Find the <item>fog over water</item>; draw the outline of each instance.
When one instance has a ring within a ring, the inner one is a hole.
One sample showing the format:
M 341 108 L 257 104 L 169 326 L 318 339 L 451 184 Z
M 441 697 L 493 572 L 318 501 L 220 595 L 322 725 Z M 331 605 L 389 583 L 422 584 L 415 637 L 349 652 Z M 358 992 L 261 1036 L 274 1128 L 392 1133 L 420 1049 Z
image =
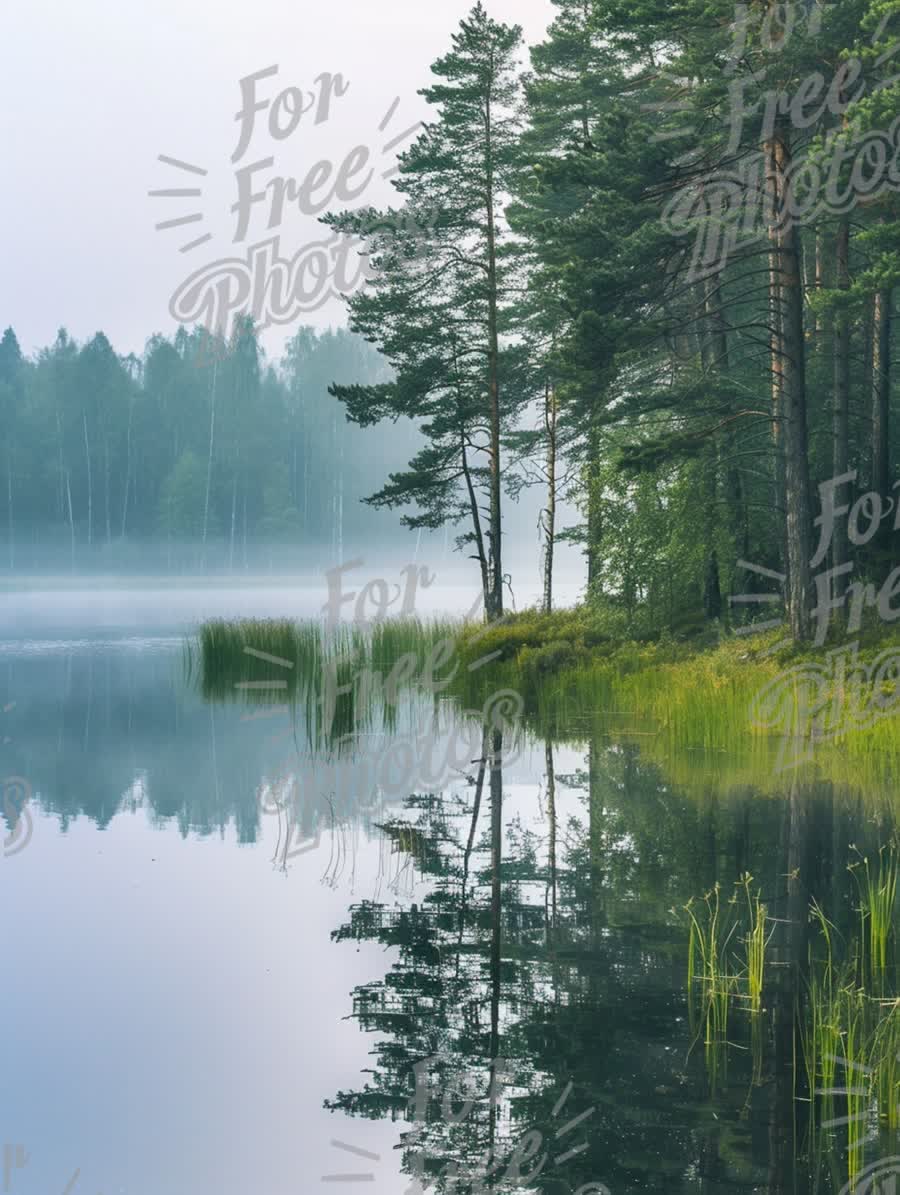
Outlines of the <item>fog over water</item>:
M 111 575 L 102 571 L 74 573 L 66 571 L 66 560 L 47 558 L 45 572 L 4 578 L 0 592 L 0 640 L 78 631 L 146 636 L 157 632 L 189 630 L 208 618 L 322 618 L 329 591 L 328 573 L 337 567 L 324 550 L 301 553 L 309 564 L 303 569 L 279 570 L 282 549 L 275 550 L 272 568 L 239 574 L 174 576 L 137 570 Z M 341 593 L 352 598 L 341 605 L 344 620 L 355 618 L 357 597 L 369 582 L 388 581 L 393 607 L 387 614 L 399 613 L 407 580 L 402 571 L 412 566 L 428 570 L 431 585 L 417 585 L 415 613 L 424 618 L 441 615 L 463 616 L 476 608 L 480 590 L 476 563 L 455 552 L 421 548 L 417 557 L 414 536 L 408 536 L 409 551 L 404 552 L 400 540 L 389 547 L 362 543 L 347 545 Z M 512 575 L 512 593 L 517 609 L 538 603 L 541 591 L 535 550 L 508 548 L 505 568 Z M 567 546 L 557 551 L 555 591 L 560 606 L 577 601 L 584 588 L 584 564 L 578 548 Z M 370 601 L 366 607 L 368 618 L 375 612 Z

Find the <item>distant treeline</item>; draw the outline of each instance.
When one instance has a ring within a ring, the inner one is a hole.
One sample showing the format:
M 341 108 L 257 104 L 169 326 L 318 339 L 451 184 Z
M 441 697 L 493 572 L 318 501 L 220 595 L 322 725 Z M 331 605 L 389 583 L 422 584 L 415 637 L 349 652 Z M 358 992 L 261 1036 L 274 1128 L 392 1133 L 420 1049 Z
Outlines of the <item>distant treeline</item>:
M 337 558 L 345 538 L 356 540 L 391 521 L 359 503 L 380 482 L 385 460 L 403 462 L 418 437 L 414 425 L 366 434 L 347 424 L 339 404 L 326 394 L 331 382 L 376 383 L 386 378 L 386 364 L 377 352 L 353 333 L 299 328 L 278 364 L 266 363 L 251 319 L 242 319 L 227 341 L 200 328 L 148 339 L 143 356 L 118 354 L 102 331 L 80 345 L 61 329 L 53 345 L 27 359 L 11 327 L 0 339 L 0 404 L 3 546 L 0 568 L 18 571 L 57 560 L 81 569 L 108 564 L 140 567 L 152 545 L 154 566 L 240 569 L 258 565 L 262 549 L 271 565 L 273 553 L 325 546 Z

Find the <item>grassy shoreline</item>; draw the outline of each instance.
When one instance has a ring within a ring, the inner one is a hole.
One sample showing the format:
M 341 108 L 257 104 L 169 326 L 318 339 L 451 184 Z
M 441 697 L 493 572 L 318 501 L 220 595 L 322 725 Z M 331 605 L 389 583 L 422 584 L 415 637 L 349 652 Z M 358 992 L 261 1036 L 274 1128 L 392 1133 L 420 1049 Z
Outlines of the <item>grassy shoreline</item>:
M 742 636 L 711 631 L 692 640 L 624 641 L 607 633 L 602 615 L 577 607 L 548 615 L 530 611 L 510 615 L 492 627 L 455 620 L 388 620 L 366 631 L 346 625 L 329 632 L 320 623 L 261 620 L 216 621 L 205 624 L 187 654 L 208 698 L 268 701 L 296 697 L 315 700 L 324 661 L 344 656 L 340 674 L 347 683 L 358 673 L 398 679 L 400 686 L 454 675 L 439 692 L 474 710 L 499 689 L 514 689 L 524 699 L 526 729 L 557 742 L 584 742 L 597 731 L 640 742 L 647 753 L 677 770 L 691 787 L 714 780 L 784 787 L 785 777 L 815 774 L 840 782 L 867 782 L 880 788 L 900 776 L 900 704 L 900 631 L 874 624 L 844 643 L 838 638 L 822 647 L 778 647 L 779 631 Z M 284 680 L 280 690 L 253 689 L 255 681 L 270 675 Z M 895 654 L 898 664 L 867 677 L 865 668 Z M 441 654 L 438 668 L 431 667 L 440 644 L 450 641 L 454 651 Z M 414 656 L 415 668 L 402 665 Z
M 781 646 L 783 633 L 777 630 L 751 635 L 710 631 L 692 640 L 621 641 L 606 636 L 591 611 L 578 609 L 545 614 L 525 612 L 478 636 L 477 653 L 499 652 L 489 680 L 501 680 L 519 689 L 533 718 L 545 733 L 561 741 L 573 739 L 581 726 L 611 726 L 641 741 L 647 752 L 680 767 L 681 779 L 694 786 L 705 778 L 722 780 L 723 769 L 736 784 L 750 777 L 781 789 L 793 777 L 824 776 L 837 782 L 868 782 L 880 788 L 900 777 L 900 628 L 870 622 L 857 634 L 841 638 L 838 633 L 824 645 Z M 461 634 L 461 654 L 466 661 L 473 657 L 468 627 Z M 728 756 L 726 768 L 716 768 L 716 756 Z

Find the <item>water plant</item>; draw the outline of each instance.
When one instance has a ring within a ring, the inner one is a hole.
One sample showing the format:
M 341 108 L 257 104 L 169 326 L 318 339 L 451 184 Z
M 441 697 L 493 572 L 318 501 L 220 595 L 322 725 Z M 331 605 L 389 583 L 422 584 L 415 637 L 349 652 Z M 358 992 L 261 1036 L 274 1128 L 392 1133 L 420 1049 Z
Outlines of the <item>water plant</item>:
M 396 727 L 398 704 L 415 690 L 432 697 L 458 664 L 454 657 L 458 623 L 448 620 L 423 621 L 412 618 L 381 621 L 366 629 L 348 623 L 329 628 L 320 622 L 279 619 L 213 620 L 203 624 L 186 647 L 185 667 L 189 679 L 198 678 L 202 694 L 207 700 L 236 701 L 255 706 L 288 706 L 301 711 L 310 746 L 340 743 L 377 726 L 389 732 Z
M 896 1131 L 900 1124 L 900 999 L 894 998 L 878 1004 L 880 1017 L 875 1033 L 871 1053 L 875 1070 L 875 1088 L 879 1117 L 890 1131 Z
M 761 892 L 751 893 L 752 875 L 745 873 L 740 882 L 744 889 L 750 924 L 744 939 L 746 951 L 746 974 L 748 1001 L 751 1013 L 758 1014 L 762 1008 L 764 984 L 766 947 L 771 938 L 771 931 L 766 934 L 767 918 L 767 905 L 761 901 Z
M 897 640 L 882 627 L 861 636 L 857 660 L 861 679 L 848 689 L 837 666 L 830 672 L 819 656 L 776 646 L 780 633 L 726 639 L 711 648 L 678 641 L 632 642 L 615 639 L 585 611 L 568 611 L 549 616 L 526 610 L 485 631 L 464 628 L 461 644 L 464 658 L 497 651 L 497 662 L 489 669 L 492 680 L 500 674 L 526 698 L 526 714 L 544 735 L 562 741 L 585 737 L 585 725 L 609 727 L 623 737 L 633 732 L 656 759 L 681 771 L 671 777 L 688 788 L 701 787 L 710 769 L 752 784 L 768 792 L 782 787 L 786 767 L 795 775 L 807 770 L 858 790 L 894 795 L 900 768 L 900 717 L 886 717 L 876 701 L 877 670 L 866 680 L 866 669 Z
M 879 851 L 877 865 L 870 865 L 869 856 L 862 857 L 848 866 L 857 883 L 860 897 L 861 939 L 863 946 L 861 962 L 861 982 L 872 981 L 881 991 L 888 963 L 889 945 L 893 935 L 893 922 L 900 862 L 895 844 L 883 844 Z
M 834 1087 L 837 1057 L 840 1046 L 840 1031 L 835 979 L 834 953 L 832 936 L 834 927 L 814 897 L 810 909 L 811 920 L 818 925 L 825 952 L 824 960 L 817 959 L 810 944 L 808 992 L 809 1022 L 801 1020 L 800 1031 L 809 1092 L 815 1093 L 817 1088 L 828 1090 Z M 815 1101 L 810 1099 L 811 1112 L 815 1110 Z
M 688 954 L 688 991 L 689 1003 L 693 1008 L 698 985 L 704 1043 L 707 1048 L 727 1039 L 729 1006 L 737 978 L 729 967 L 728 947 L 737 927 L 734 921 L 724 916 L 720 896 L 720 886 L 717 882 L 712 889 L 704 895 L 701 906 L 690 900 L 686 906 L 690 927 Z

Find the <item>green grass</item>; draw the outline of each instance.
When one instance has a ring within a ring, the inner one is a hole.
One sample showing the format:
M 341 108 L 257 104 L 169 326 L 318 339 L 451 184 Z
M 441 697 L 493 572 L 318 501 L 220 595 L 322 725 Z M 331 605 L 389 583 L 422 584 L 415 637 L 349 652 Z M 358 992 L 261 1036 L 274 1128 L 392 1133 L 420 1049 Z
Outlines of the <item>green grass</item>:
M 773 931 L 767 932 L 767 906 L 761 900 L 759 891 L 751 893 L 752 876 L 746 873 L 740 883 L 744 887 L 749 920 L 749 926 L 745 936 L 747 993 L 751 1013 L 756 1014 L 761 1013 L 764 987 L 765 967 L 765 953 Z
M 883 1015 L 877 1029 L 871 1053 L 876 1064 L 875 1083 L 879 1115 L 890 1131 L 896 1131 L 900 1124 L 900 1001 L 893 999 L 882 1004 Z
M 811 950 L 809 965 L 808 1019 L 801 1022 L 801 1039 L 808 1086 L 812 1094 L 817 1088 L 830 1089 L 835 1086 L 836 1062 L 840 1045 L 840 1027 L 835 996 L 836 990 L 832 933 L 834 928 L 814 898 L 810 910 L 811 920 L 818 925 L 825 950 L 824 959 L 818 959 Z M 811 1111 L 815 1109 L 814 1101 L 810 1100 Z
M 426 659 L 439 641 L 446 638 L 451 654 L 442 662 L 441 677 L 456 671 L 448 691 L 464 709 L 480 708 L 491 694 L 505 687 L 521 694 L 525 702 L 525 727 L 546 740 L 581 743 L 601 733 L 638 742 L 645 756 L 664 767 L 673 784 L 690 793 L 746 787 L 774 793 L 783 790 L 785 777 L 831 781 L 875 799 L 894 800 L 900 773 L 900 717 L 881 717 L 869 727 L 850 729 L 821 741 L 798 743 L 782 732 L 802 723 L 811 701 L 810 669 L 821 666 L 825 652 L 796 652 L 786 647 L 771 655 L 772 634 L 716 642 L 622 642 L 605 616 L 580 608 L 547 615 L 530 611 L 507 617 L 491 627 L 453 620 L 385 619 L 366 633 L 350 625 L 326 632 L 321 623 L 283 620 L 212 621 L 203 625 L 188 648 L 188 666 L 207 698 L 262 705 L 286 702 L 316 708 L 324 670 L 344 668 L 338 679 L 358 678 L 354 695 L 335 711 L 334 728 L 361 725 L 377 708 L 388 729 L 396 715 L 395 693 L 384 690 L 419 685 Z M 806 670 L 769 693 L 768 707 L 762 710 L 758 696 L 790 667 Z M 861 648 L 861 660 L 870 660 L 893 641 L 870 635 Z M 820 690 L 817 695 L 824 706 L 843 686 Z M 248 686 L 276 681 L 280 686 L 269 690 Z M 289 662 L 288 668 L 253 653 Z M 349 669 L 334 662 L 353 657 Z M 808 746 L 809 758 L 795 763 Z
M 893 845 L 886 844 L 880 849 L 877 862 L 871 865 L 868 857 L 862 857 L 848 867 L 857 882 L 860 897 L 861 939 L 865 948 L 861 954 L 862 982 L 870 982 L 879 990 L 883 990 L 890 943 L 893 935 L 898 876 L 900 861 Z
M 816 931 L 811 938 L 804 984 L 796 996 L 801 1074 L 805 1074 L 809 1112 L 811 1157 L 817 1169 L 840 1174 L 838 1186 L 855 1182 L 865 1163 L 865 1145 L 876 1122 L 890 1132 L 900 1127 L 900 1000 L 894 956 L 894 906 L 900 849 L 891 841 L 872 859 L 861 857 L 850 865 L 859 886 L 860 918 L 847 941 L 841 938 L 819 904 L 813 899 L 808 913 Z M 688 1000 L 695 1035 L 703 1034 L 710 1082 L 714 1087 L 728 1060 L 728 1030 L 735 1011 L 749 1011 L 754 1082 L 763 1075 L 762 1043 L 773 1027 L 766 1010 L 767 952 L 771 936 L 766 906 L 749 873 L 737 880 L 733 898 L 722 902 L 719 887 L 688 904 Z
M 707 1070 L 712 1090 L 716 1089 L 727 1062 L 729 1012 L 737 978 L 730 972 L 728 948 L 734 927 L 723 913 L 720 898 L 720 889 L 718 883 L 699 903 L 689 902 L 685 909 L 689 919 L 688 1002 L 689 1013 L 696 1041 L 702 1037 Z
M 524 695 L 528 723 L 537 734 L 562 742 L 582 742 L 602 730 L 622 738 L 635 737 L 644 754 L 664 765 L 672 781 L 688 791 L 752 785 L 768 792 L 782 789 L 785 775 L 831 780 L 855 790 L 893 796 L 900 777 L 900 716 L 879 716 L 866 726 L 834 715 L 857 712 L 875 696 L 875 682 L 822 678 L 829 648 L 776 648 L 781 632 L 688 641 L 624 642 L 612 636 L 602 618 L 582 608 L 548 615 L 530 611 L 508 617 L 488 630 L 463 629 L 461 649 L 465 661 L 496 652 L 496 661 L 468 680 L 475 697 L 500 682 Z M 883 651 L 900 651 L 900 636 L 880 625 L 859 636 L 859 662 L 869 664 Z M 897 685 L 889 676 L 877 688 L 884 699 L 893 697 Z
M 457 624 L 449 621 L 395 620 L 378 624 L 367 633 L 350 624 L 328 629 L 318 622 L 240 619 L 207 621 L 186 645 L 185 664 L 188 679 L 197 682 L 205 699 L 237 702 L 256 707 L 287 705 L 302 712 L 310 746 L 332 745 L 378 725 L 389 731 L 395 724 L 400 700 L 418 685 L 426 694 L 432 690 L 431 680 L 441 682 L 453 668 Z
M 761 1013 L 764 985 L 765 953 L 771 934 L 766 931 L 767 913 L 758 893 L 751 893 L 752 876 L 746 874 L 737 885 L 734 896 L 723 904 L 719 883 L 699 901 L 690 900 L 685 907 L 689 926 L 687 986 L 689 1007 L 694 1024 L 698 1026 L 696 1012 L 700 1012 L 699 1028 L 707 1048 L 726 1041 L 731 1003 L 737 1001 L 752 1014 Z M 737 891 L 741 886 L 744 890 L 748 923 L 744 935 L 744 904 Z

